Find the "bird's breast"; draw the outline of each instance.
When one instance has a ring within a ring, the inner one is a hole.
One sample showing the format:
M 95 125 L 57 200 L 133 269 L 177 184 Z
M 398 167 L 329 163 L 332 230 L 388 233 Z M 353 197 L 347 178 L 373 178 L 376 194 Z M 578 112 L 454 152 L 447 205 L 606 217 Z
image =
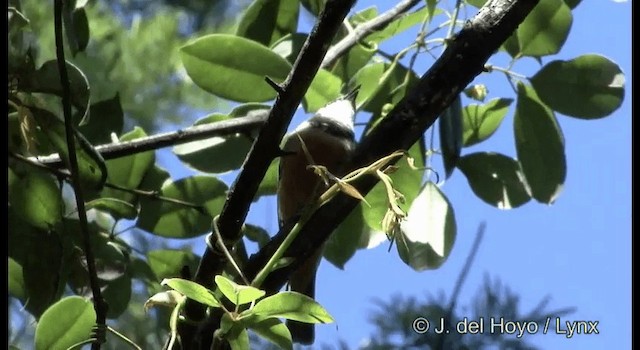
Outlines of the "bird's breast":
M 281 222 L 285 222 L 298 213 L 308 203 L 314 200 L 327 189 L 319 176 L 310 169 L 306 169 L 308 165 L 321 165 L 326 167 L 328 171 L 335 175 L 340 169 L 351 153 L 354 147 L 354 141 L 350 139 L 340 138 L 330 134 L 311 129 L 307 129 L 293 133 L 287 137 L 283 149 L 288 154 L 281 157 L 280 162 L 278 197 L 279 218 Z M 313 164 L 304 153 L 300 139 L 304 142 Z

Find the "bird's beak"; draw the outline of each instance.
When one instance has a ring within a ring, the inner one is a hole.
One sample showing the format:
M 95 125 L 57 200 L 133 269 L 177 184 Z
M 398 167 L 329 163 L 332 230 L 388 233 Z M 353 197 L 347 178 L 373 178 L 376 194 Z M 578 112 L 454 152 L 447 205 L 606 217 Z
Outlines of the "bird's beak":
M 345 100 L 347 100 L 351 102 L 354 107 L 355 107 L 355 101 L 359 91 L 361 85 L 358 85 L 352 90 L 346 94 L 343 98 Z

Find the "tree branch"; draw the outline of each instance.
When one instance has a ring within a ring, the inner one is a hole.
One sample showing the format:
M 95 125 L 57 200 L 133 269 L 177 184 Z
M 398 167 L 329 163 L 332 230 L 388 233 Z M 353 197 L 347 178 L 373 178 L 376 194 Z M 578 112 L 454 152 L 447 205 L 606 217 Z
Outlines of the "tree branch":
M 358 42 L 373 32 L 381 29 L 416 5 L 421 0 L 403 0 L 391 9 L 380 15 L 355 27 L 350 33 L 329 49 L 322 63 L 321 67 L 324 68 L 331 66 L 339 58 L 343 55 Z
M 241 237 L 241 229 L 261 179 L 263 178 L 272 160 L 280 154 L 279 144 L 285 133 L 295 111 L 317 72 L 331 42 L 356 0 L 328 0 L 313 29 L 296 60 L 288 77 L 281 85 L 282 91 L 278 96 L 269 114 L 267 121 L 253 145 L 238 177 L 228 193 L 227 199 L 218 220 L 218 227 L 227 249 L 231 250 L 233 246 Z M 193 280 L 207 287 L 212 287 L 214 276 L 221 273 L 227 262 L 224 252 L 218 249 L 207 248 L 204 253 Z M 191 323 L 181 322 L 179 329 L 183 349 L 189 349 L 199 341 L 193 338 L 196 329 Z M 187 300 L 185 307 L 185 316 L 191 321 L 201 321 L 204 317 L 206 308 L 192 300 Z M 214 329 L 205 329 L 203 336 L 210 336 Z M 208 247 L 216 247 L 216 242 L 212 242 L 210 235 Z
M 226 136 L 238 133 L 242 133 L 256 130 L 268 119 L 266 114 L 261 114 L 227 120 L 201 125 L 190 127 L 172 132 L 168 132 L 124 142 L 101 145 L 95 147 L 96 151 L 100 153 L 105 160 L 119 158 L 147 151 L 175 145 L 204 139 L 215 136 Z M 58 153 L 42 157 L 31 157 L 30 160 L 44 164 L 59 167 L 64 166 Z
M 540 0 L 491 0 L 478 13 L 451 41 L 444 53 L 422 77 L 417 84 L 369 134 L 362 139 L 346 169 L 350 170 L 365 166 L 399 149 L 409 149 L 434 122 L 438 116 L 475 77 L 483 72 L 485 63 L 525 18 Z M 269 292 L 275 292 L 282 287 L 290 275 L 294 271 L 320 246 L 326 241 L 332 232 L 360 202 L 344 194 L 340 194 L 321 208 L 307 221 L 302 230 L 285 255 L 296 259 L 292 263 L 271 273 L 261 287 Z M 272 255 L 288 233 L 290 227 L 285 227 L 262 249 L 250 258 L 245 268 L 247 278 L 252 279 Z M 354 184 L 363 196 L 369 192 L 378 181 L 376 177 L 366 177 Z

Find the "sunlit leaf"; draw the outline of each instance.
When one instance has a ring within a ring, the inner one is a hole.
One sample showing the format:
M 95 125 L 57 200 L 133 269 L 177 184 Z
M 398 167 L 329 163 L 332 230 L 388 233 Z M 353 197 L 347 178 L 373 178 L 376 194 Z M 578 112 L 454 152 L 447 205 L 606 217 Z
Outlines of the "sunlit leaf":
M 326 70 L 322 69 L 318 71 L 305 95 L 303 102 L 303 106 L 308 113 L 314 112 L 329 103 L 340 97 L 340 90 L 343 83 L 341 79 Z
M 463 143 L 465 147 L 471 146 L 487 139 L 497 130 L 508 111 L 508 108 L 513 101 L 513 99 L 501 98 L 491 100 L 485 104 L 471 104 L 463 108 Z
M 162 285 L 166 285 L 181 293 L 187 297 L 192 299 L 202 304 L 214 307 L 219 307 L 220 305 L 218 301 L 214 297 L 212 292 L 206 288 L 196 283 L 191 281 L 178 278 L 172 278 L 170 279 L 164 279 L 161 283 Z
M 261 44 L 238 36 L 226 34 L 210 34 L 190 42 L 181 48 L 181 58 L 188 75 L 198 86 L 211 93 L 220 97 L 240 102 L 263 102 L 274 98 L 277 94 L 265 81 L 265 77 L 269 77 L 277 82 L 283 82 L 292 66 L 285 59 Z
M 278 318 L 284 318 L 301 322 L 310 323 L 330 323 L 334 321 L 333 319 L 322 306 L 312 299 L 305 295 L 295 292 L 281 292 L 263 299 L 256 304 L 253 309 L 249 310 L 250 313 L 261 317 Z
M 184 163 L 192 168 L 203 172 L 214 173 L 223 173 L 240 167 L 245 159 L 252 143 L 246 135 L 237 134 L 223 137 L 217 136 L 202 140 L 176 145 L 173 149 L 173 153 Z M 194 125 L 200 125 L 225 120 L 231 119 L 231 117 L 220 114 L 214 114 L 199 121 Z
M 389 175 L 393 183 L 394 188 L 404 196 L 400 203 L 400 207 L 406 212 L 414 199 L 417 195 L 421 186 L 424 170 L 413 170 L 407 163 L 406 159 L 403 156 L 396 164 L 399 168 Z M 368 202 L 371 206 L 362 206 L 364 220 L 368 227 L 375 231 L 383 231 L 381 223 L 386 211 L 388 207 L 388 198 L 386 189 L 382 183 L 378 183 L 365 197 Z M 415 165 L 419 168 L 424 168 L 419 143 L 415 143 L 409 150 L 409 155 L 416 161 Z
M 282 323 L 279 319 L 273 318 L 269 318 L 256 323 L 251 324 L 250 329 L 263 338 L 278 346 L 282 349 L 293 349 L 291 334 L 289 330 L 284 323 Z
M 217 275 L 215 278 L 215 282 L 220 290 L 225 296 L 228 299 L 236 305 L 243 305 L 257 300 L 265 295 L 265 291 L 250 286 L 240 285 L 221 275 Z
M 61 300 L 55 304 L 44 313 L 38 322 L 35 333 L 35 349 L 60 350 L 66 350 L 73 345 L 89 338 L 96 321 L 96 315 L 93 305 L 90 301 L 78 296 L 71 296 Z
M 427 182 L 412 204 L 405 220 L 401 222 L 401 233 L 396 238 L 396 243 L 399 255 L 403 261 L 417 271 L 437 268 L 448 258 L 456 238 L 456 222 L 453 208 L 446 197 L 433 182 Z
M 8 261 L 8 289 L 9 295 L 20 299 L 24 301 L 26 296 L 25 283 L 23 277 L 23 270 L 21 265 L 9 256 Z
M 17 215 L 30 224 L 41 229 L 48 230 L 61 222 L 64 204 L 63 203 L 60 190 L 54 178 L 44 172 L 24 166 L 9 168 L 9 175 L 13 179 L 10 183 L 9 190 L 9 204 Z

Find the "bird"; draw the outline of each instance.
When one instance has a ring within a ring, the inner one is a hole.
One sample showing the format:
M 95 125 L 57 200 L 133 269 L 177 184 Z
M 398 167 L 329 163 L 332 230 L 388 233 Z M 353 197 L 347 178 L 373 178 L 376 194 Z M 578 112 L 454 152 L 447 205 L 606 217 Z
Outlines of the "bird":
M 283 139 L 282 147 L 283 155 L 280 159 L 277 193 L 278 215 L 280 226 L 300 216 L 305 207 L 316 200 L 328 188 L 326 183 L 307 166 L 312 165 L 322 165 L 332 174 L 341 171 L 342 166 L 352 153 L 355 147 L 354 119 L 356 111 L 355 102 L 360 86 L 357 86 L 345 95 L 319 109 L 314 115 L 302 123 Z M 323 247 L 318 247 L 317 251 L 300 266 L 289 278 L 289 287 L 291 291 L 298 292 L 315 299 L 315 285 L 316 273 L 322 257 Z M 315 337 L 315 325 L 296 321 L 288 320 L 287 325 L 295 343 L 312 344 Z M 303 142 L 308 152 L 308 156 L 303 149 Z

